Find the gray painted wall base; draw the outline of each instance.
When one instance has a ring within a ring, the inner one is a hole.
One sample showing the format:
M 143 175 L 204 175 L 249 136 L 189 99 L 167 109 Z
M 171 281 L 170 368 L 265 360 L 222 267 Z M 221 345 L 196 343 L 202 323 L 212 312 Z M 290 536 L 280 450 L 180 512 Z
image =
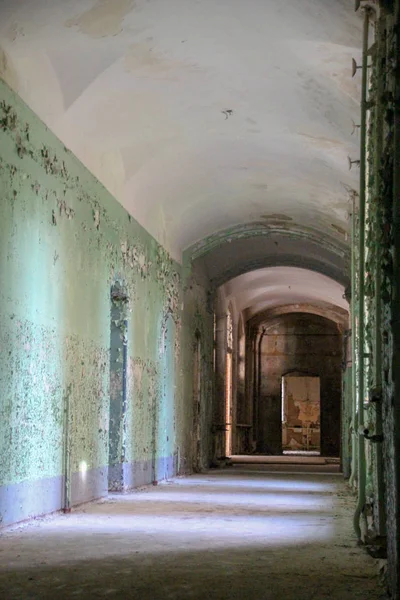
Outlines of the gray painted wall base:
M 108 490 L 108 468 L 106 466 L 88 470 L 86 473 L 78 472 L 73 473 L 71 479 L 71 506 L 74 506 L 95 500 L 107 496 Z
M 121 484 L 118 489 L 117 485 L 108 491 L 123 491 L 148 485 L 156 481 L 160 481 L 176 476 L 176 456 L 158 458 L 154 466 L 152 460 L 140 461 L 136 461 L 132 463 L 121 463 L 108 468 L 112 469 L 108 479 Z
M 62 510 L 64 498 L 64 476 L 57 477 L 0 486 L 0 526 L 6 526 Z M 104 466 L 89 470 L 85 472 L 74 472 L 71 477 L 71 506 L 75 506 L 108 496 L 108 467 Z M 137 461 L 114 466 L 118 470 L 123 472 L 125 490 L 141 487 L 153 483 L 153 464 L 151 460 Z M 156 465 L 156 481 L 173 477 L 176 473 L 175 457 L 158 458 Z
M 64 485 L 64 477 L 57 477 L 32 481 L 24 481 L 20 483 L 3 486 L 0 487 L 0 525 L 5 526 L 20 522 L 29 519 L 61 510 L 63 497 Z

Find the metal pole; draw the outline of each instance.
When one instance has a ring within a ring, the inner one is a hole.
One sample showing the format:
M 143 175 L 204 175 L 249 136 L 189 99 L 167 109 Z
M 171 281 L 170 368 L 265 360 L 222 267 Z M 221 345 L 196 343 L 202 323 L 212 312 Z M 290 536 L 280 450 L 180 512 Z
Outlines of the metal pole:
M 351 259 L 351 328 L 352 332 L 351 339 L 352 361 L 352 370 L 351 374 L 352 380 L 351 384 L 352 394 L 352 418 L 351 422 L 352 438 L 351 476 L 349 482 L 350 486 L 353 486 L 357 478 L 358 454 L 358 430 L 357 407 L 357 385 L 356 352 L 356 263 L 356 195 L 354 192 L 353 197 L 353 203 L 351 219 L 351 225 L 352 235 L 351 240 L 352 244 Z

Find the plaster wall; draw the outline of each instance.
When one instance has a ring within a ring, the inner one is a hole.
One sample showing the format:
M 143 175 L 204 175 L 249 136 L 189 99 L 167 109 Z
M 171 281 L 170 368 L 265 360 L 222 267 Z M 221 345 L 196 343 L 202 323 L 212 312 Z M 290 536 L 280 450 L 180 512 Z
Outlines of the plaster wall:
M 213 342 L 214 310 L 211 293 L 207 288 L 207 280 L 199 267 L 194 268 L 188 263 L 184 263 L 183 272 L 183 298 L 182 327 L 179 369 L 181 390 L 178 394 L 177 414 L 181 413 L 186 426 L 177 428 L 178 473 L 182 474 L 192 472 L 194 468 L 201 470 L 209 466 L 213 450 L 212 428 L 214 404 L 215 376 L 213 366 Z M 196 456 L 193 456 L 193 434 L 195 426 L 201 442 L 196 446 Z M 196 368 L 197 348 L 200 354 L 197 366 L 200 373 L 199 378 Z M 199 388 L 195 391 L 195 381 L 199 381 Z
M 235 297 L 228 294 L 225 285 L 217 289 L 215 306 L 216 322 L 216 359 L 215 382 L 215 398 L 213 414 L 214 446 L 214 457 L 219 458 L 225 455 L 226 415 L 226 401 L 227 385 L 226 376 L 228 347 L 227 342 L 227 316 L 229 310 L 232 320 L 232 375 L 231 379 L 232 409 L 231 421 L 232 425 L 232 446 L 233 454 L 237 453 L 240 449 L 238 445 L 242 433 L 238 429 L 238 403 L 241 404 L 243 399 L 244 373 L 243 378 L 239 378 L 239 358 L 238 354 L 240 333 L 242 326 L 242 315 Z
M 374 108 L 369 114 L 369 123 L 367 135 L 366 161 L 368 166 L 366 186 L 365 271 L 364 290 L 365 294 L 364 333 L 368 359 L 364 361 L 365 378 L 364 387 L 364 397 L 377 400 L 370 403 L 365 413 L 365 425 L 371 433 L 382 439 L 383 443 L 366 443 L 366 501 L 370 536 L 386 536 L 388 565 L 386 578 L 390 597 L 396 599 L 400 598 L 399 469 L 399 351 L 400 345 L 399 324 L 399 259 L 400 237 L 399 215 L 400 181 L 399 177 L 400 135 L 400 70 L 393 65 L 393 57 L 400 57 L 400 4 L 398 0 L 388 1 L 381 1 L 374 28 L 374 59 L 371 64 L 368 94 L 368 100 Z M 356 246 L 355 251 L 356 270 L 360 271 L 360 253 Z M 356 277 L 354 293 L 357 299 L 360 293 L 360 282 Z M 360 392 L 358 379 L 354 391 L 356 399 Z M 355 472 L 356 480 L 361 468 L 359 463 Z M 358 370 L 360 359 L 358 355 L 357 362 Z
M 182 267 L 142 228 L 4 83 L 0 81 L 0 411 L 0 523 L 7 524 L 62 508 L 65 503 L 65 477 L 70 483 L 70 503 L 79 504 L 107 494 L 110 415 L 110 368 L 111 286 L 117 281 L 122 283 L 129 299 L 127 310 L 127 404 L 119 447 L 124 487 L 138 486 L 170 476 L 185 464 L 190 465 L 192 413 L 182 356 L 190 362 L 191 353 L 190 334 L 184 330 L 193 326 L 194 314 L 203 329 L 213 322 L 202 299 L 207 295 L 200 284 L 185 295 L 186 318 L 182 320 Z

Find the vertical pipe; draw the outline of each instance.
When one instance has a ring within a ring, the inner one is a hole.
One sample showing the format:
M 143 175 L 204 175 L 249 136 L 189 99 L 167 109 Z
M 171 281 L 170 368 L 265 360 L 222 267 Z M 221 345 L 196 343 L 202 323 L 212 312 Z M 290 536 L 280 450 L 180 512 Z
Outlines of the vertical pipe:
M 340 451 L 341 465 L 341 469 L 345 479 L 349 479 L 351 473 L 349 460 L 351 456 L 349 436 L 350 430 L 349 416 L 352 414 L 352 398 L 351 377 L 352 373 L 351 368 L 350 346 L 351 342 L 351 329 L 347 329 L 343 335 L 343 364 L 342 391 L 341 414 L 341 424 L 342 442 Z
M 351 339 L 352 361 L 352 380 L 351 384 L 352 394 L 352 418 L 351 422 L 352 436 L 351 474 L 349 483 L 352 488 L 357 478 L 358 452 L 358 435 L 357 402 L 357 395 L 356 342 L 356 195 L 354 192 L 353 197 L 353 203 L 351 219 L 351 239 L 352 243 L 351 260 L 351 327 L 352 335 Z
M 364 330 L 365 322 L 364 308 L 365 268 L 365 217 L 366 183 L 366 126 L 367 104 L 367 73 L 369 25 L 369 10 L 367 7 L 364 14 L 361 97 L 360 156 L 360 185 L 359 218 L 359 285 L 358 308 L 358 393 L 358 418 L 359 432 L 364 428 L 364 372 L 365 334 Z M 359 461 L 358 478 L 358 500 L 354 518 L 354 529 L 359 539 L 361 539 L 360 517 L 364 509 L 366 493 L 365 437 L 359 433 L 358 438 L 358 457 Z

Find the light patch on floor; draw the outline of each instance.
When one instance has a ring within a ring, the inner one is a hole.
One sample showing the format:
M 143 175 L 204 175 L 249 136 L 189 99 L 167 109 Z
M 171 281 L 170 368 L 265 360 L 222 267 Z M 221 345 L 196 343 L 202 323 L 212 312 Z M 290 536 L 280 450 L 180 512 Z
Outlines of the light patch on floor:
M 173 599 L 279 599 L 314 600 L 326 598 L 376 600 L 382 593 L 377 577 L 377 565 L 358 545 L 350 527 L 354 502 L 340 476 L 332 473 L 299 472 L 275 471 L 269 466 L 257 466 L 257 471 L 242 466 L 173 481 L 162 485 L 123 495 L 112 495 L 108 500 L 86 506 L 66 516 L 57 514 L 4 532 L 0 544 L 0 597 L 5 599 L 90 598 L 138 598 L 142 600 Z

